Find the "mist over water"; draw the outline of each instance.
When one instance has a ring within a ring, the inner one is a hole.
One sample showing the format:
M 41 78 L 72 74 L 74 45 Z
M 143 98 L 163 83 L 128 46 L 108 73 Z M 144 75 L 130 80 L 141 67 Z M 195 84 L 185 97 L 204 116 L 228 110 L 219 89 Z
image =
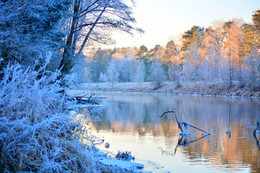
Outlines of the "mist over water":
M 146 168 L 154 171 L 159 167 L 157 171 L 186 172 L 194 171 L 205 172 L 260 172 L 260 148 L 257 144 L 257 140 L 253 136 L 253 126 L 260 117 L 260 99 L 237 98 L 184 96 L 138 95 L 107 94 L 106 97 L 110 106 L 106 108 L 100 122 L 93 124 L 98 136 L 103 136 L 107 142 L 109 142 L 111 147 L 108 150 L 113 153 L 120 151 L 131 151 L 138 161 L 143 161 L 147 166 Z M 194 125 L 213 134 L 200 140 L 200 136 L 194 135 L 184 140 L 178 146 L 179 130 L 175 118 L 172 114 L 162 117 L 157 117 L 167 110 L 175 110 L 179 120 L 185 120 Z M 230 139 L 226 134 L 227 129 L 232 130 Z

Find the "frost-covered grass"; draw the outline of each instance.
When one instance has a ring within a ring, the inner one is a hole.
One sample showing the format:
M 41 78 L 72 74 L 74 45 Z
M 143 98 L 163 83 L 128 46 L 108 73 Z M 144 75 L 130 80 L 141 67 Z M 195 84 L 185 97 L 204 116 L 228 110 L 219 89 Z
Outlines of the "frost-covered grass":
M 226 83 L 224 82 L 183 82 L 179 85 L 176 84 L 176 82 L 163 82 L 159 88 L 156 83 L 150 82 L 143 82 L 141 83 L 137 82 L 115 83 L 113 85 L 110 83 L 83 83 L 73 86 L 73 92 L 79 94 L 87 90 L 92 92 L 96 91 L 117 92 L 132 92 L 147 93 L 170 94 L 176 95 L 180 94 L 203 95 L 226 96 L 231 96 L 260 97 L 260 88 L 252 88 L 241 86 L 237 80 L 232 87 L 228 87 Z
M 20 171 L 43 172 L 99 172 L 103 170 L 112 171 L 113 167 L 103 166 L 96 157 L 95 150 L 93 150 L 93 145 L 97 139 L 88 135 L 86 128 L 82 124 L 83 119 L 76 118 L 78 110 L 75 102 L 67 96 L 61 92 L 63 90 L 58 79 L 59 72 L 51 72 L 45 71 L 46 66 L 42 67 L 38 71 L 34 71 L 29 68 L 25 68 L 17 64 L 13 65 L 8 65 L 4 70 L 4 77 L 0 84 L 0 172 L 16 172 Z M 89 140 L 88 144 L 81 143 L 81 139 L 85 136 L 84 141 Z M 121 171 L 118 167 L 115 171 Z

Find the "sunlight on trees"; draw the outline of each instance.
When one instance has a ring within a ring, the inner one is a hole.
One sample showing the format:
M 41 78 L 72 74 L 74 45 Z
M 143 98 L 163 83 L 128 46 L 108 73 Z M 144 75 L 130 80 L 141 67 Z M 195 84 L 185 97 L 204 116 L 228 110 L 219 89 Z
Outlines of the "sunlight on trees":
M 164 81 L 176 82 L 176 86 L 181 86 L 181 83 L 186 82 L 200 83 L 206 88 L 211 85 L 219 83 L 221 87 L 245 86 L 254 88 L 259 86 L 259 75 L 260 71 L 259 56 L 259 10 L 253 15 L 253 20 L 254 24 L 249 24 L 245 23 L 240 19 L 233 19 L 227 22 L 221 21 L 214 22 L 212 26 L 205 28 L 198 26 L 194 26 L 189 30 L 185 31 L 182 36 L 181 45 L 176 45 L 174 41 L 169 41 L 165 48 L 159 45 L 155 45 L 155 47 L 149 50 L 144 44 L 139 48 L 134 47 L 122 48 L 111 50 L 106 57 L 112 57 L 105 60 L 104 64 L 110 64 L 115 59 L 119 68 L 116 69 L 119 74 L 118 82 L 133 82 L 137 81 L 152 82 L 159 84 Z M 140 74 L 142 80 L 136 80 L 136 74 Z M 95 69 L 93 74 L 98 73 L 99 69 Z M 93 59 L 95 61 L 99 59 L 98 57 Z M 140 68 L 137 64 L 142 64 Z M 107 73 L 106 69 L 103 73 Z

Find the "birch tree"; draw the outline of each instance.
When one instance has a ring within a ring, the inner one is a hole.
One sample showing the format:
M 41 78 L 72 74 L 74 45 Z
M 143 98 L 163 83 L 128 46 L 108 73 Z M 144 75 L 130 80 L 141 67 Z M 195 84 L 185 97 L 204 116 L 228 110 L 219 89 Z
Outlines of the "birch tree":
M 256 47 L 254 46 L 253 46 L 250 53 L 244 61 L 243 63 L 244 65 L 242 71 L 242 77 L 243 75 L 242 81 L 245 85 L 250 86 L 257 86 L 257 82 L 259 82 L 260 80 L 260 58 Z
M 227 61 L 229 65 L 229 73 L 228 78 L 229 86 L 232 86 L 233 84 L 235 69 L 241 69 L 241 66 L 242 60 L 239 55 L 240 45 L 239 45 L 242 39 L 242 33 L 243 35 L 242 28 L 242 22 L 234 19 L 233 21 L 226 22 L 225 26 L 226 28 L 226 38 L 224 44 L 225 44 L 226 54 Z
M 163 82 L 165 82 L 167 79 L 166 75 L 161 63 L 159 62 L 154 62 L 151 67 L 151 72 L 150 79 L 153 83 L 154 81 L 156 85 L 156 87 L 160 88 Z
M 114 83 L 117 83 L 119 80 L 119 75 L 117 63 L 115 60 L 111 60 L 111 62 L 110 62 L 108 67 L 107 72 L 108 81 L 111 82 L 112 86 L 113 87 L 114 87 Z

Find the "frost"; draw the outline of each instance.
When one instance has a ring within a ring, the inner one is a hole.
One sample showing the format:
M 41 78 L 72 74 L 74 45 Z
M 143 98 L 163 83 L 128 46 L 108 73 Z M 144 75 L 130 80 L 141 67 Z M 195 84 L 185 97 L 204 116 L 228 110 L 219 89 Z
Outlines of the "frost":
M 88 172 L 102 170 L 103 168 L 94 156 L 95 143 L 100 143 L 99 140 L 89 133 L 89 129 L 82 125 L 85 121 L 75 117 L 79 115 L 75 99 L 69 99 L 67 95 L 62 92 L 64 88 L 60 84 L 58 77 L 60 75 L 59 71 L 54 72 L 46 71 L 46 65 L 41 66 L 38 71 L 30 70 L 33 68 L 25 68 L 19 64 L 9 65 L 4 70 L 4 76 L 0 84 L 0 151 L 1 155 L 0 160 L 0 172 L 14 172 L 21 171 L 44 172 Z M 96 108 L 92 111 L 100 111 L 100 108 Z M 82 140 L 89 141 L 88 143 L 81 143 Z M 68 108 L 73 108 L 73 111 Z M 84 138 L 82 135 L 84 132 Z
M 132 153 L 127 151 L 123 152 L 118 151 L 117 155 L 116 156 L 117 159 L 128 160 L 128 161 L 135 160 L 135 157 L 131 154 Z

